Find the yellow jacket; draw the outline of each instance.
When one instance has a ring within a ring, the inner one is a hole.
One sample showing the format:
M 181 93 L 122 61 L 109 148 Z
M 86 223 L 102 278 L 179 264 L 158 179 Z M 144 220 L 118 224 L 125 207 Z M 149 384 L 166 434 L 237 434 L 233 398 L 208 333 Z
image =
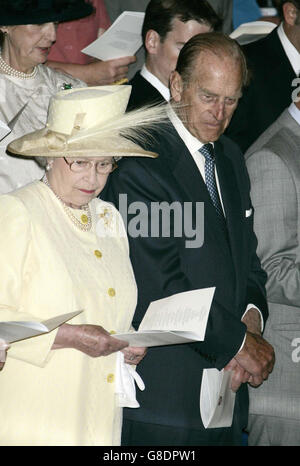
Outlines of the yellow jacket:
M 90 204 L 93 221 L 92 231 L 82 231 L 71 222 L 60 202 L 49 188 L 39 180 L 14 192 L 0 197 L 0 321 L 15 320 L 44 320 L 57 315 L 82 309 L 82 313 L 71 320 L 69 324 L 99 324 L 109 331 L 122 332 L 129 330 L 136 303 L 136 286 L 129 258 L 126 234 L 96 236 L 96 232 L 108 231 L 120 214 L 109 204 L 97 199 L 92 200 Z M 48 334 L 13 343 L 9 350 L 6 364 L 0 375 L 0 445 L 116 445 L 120 443 L 121 411 L 115 404 L 114 386 L 115 354 L 106 357 L 92 358 L 74 349 L 50 350 L 56 335 L 56 329 Z M 73 211 L 80 218 L 80 211 Z

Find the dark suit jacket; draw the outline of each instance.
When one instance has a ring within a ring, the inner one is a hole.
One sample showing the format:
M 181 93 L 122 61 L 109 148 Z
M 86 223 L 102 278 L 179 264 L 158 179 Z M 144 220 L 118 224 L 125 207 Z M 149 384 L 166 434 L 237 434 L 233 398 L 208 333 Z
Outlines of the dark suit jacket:
M 135 75 L 133 79 L 128 84 L 132 85 L 132 89 L 128 105 L 126 110 L 130 110 L 149 104 L 159 103 L 165 101 L 160 92 L 145 79 L 141 75 L 139 70 Z
M 294 88 L 291 86 L 292 82 L 296 75 L 282 46 L 276 28 L 268 35 L 264 38 L 246 45 L 243 47 L 252 75 L 252 79 L 249 87 L 245 90 L 226 133 L 226 135 L 235 141 L 244 153 L 249 147 L 279 116 L 291 102 L 291 96 Z
M 119 169 L 112 174 L 103 197 L 118 205 L 119 193 L 126 193 L 128 205 L 136 201 L 143 201 L 148 208 L 149 218 L 151 222 L 150 202 L 167 202 L 192 203 L 194 220 L 197 202 L 204 202 L 204 244 L 197 248 L 186 248 L 185 241 L 190 239 L 184 232 L 181 238 L 171 233 L 170 237 L 129 237 L 131 258 L 138 286 L 138 301 L 133 324 L 137 328 L 150 302 L 176 293 L 201 288 L 215 286 L 216 290 L 209 318 L 204 342 L 152 348 L 137 369 L 146 383 L 146 390 L 137 394 L 141 407 L 137 409 L 125 409 L 125 417 L 139 421 L 186 428 L 203 430 L 199 409 L 199 398 L 203 367 L 223 368 L 240 349 L 247 327 L 240 321 L 247 304 L 254 303 L 267 317 L 267 309 L 264 290 L 265 276 L 255 252 L 257 243 L 252 228 L 252 216 L 245 217 L 245 211 L 251 209 L 248 177 L 242 156 L 235 144 L 223 136 L 215 145 L 217 166 L 223 201 L 226 213 L 230 246 L 225 235 L 219 227 L 219 221 L 205 184 L 193 159 L 172 125 L 168 124 L 155 135 L 155 140 L 146 147 L 159 153 L 158 159 L 138 158 L 126 158 L 121 161 Z M 245 427 L 247 420 L 247 388 L 244 384 L 237 398 L 238 407 L 242 396 L 243 407 L 237 410 L 239 427 Z M 128 214 L 128 226 L 134 216 Z

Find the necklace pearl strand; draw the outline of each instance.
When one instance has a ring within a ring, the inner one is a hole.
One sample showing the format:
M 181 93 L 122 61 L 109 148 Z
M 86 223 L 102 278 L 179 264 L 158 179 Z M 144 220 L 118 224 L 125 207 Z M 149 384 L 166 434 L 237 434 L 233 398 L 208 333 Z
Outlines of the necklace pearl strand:
M 28 74 L 14 69 L 3 60 L 1 53 L 0 54 L 0 69 L 4 74 L 18 78 L 23 79 L 28 79 L 33 78 L 36 76 L 37 72 L 37 67 L 35 66 L 32 72 Z
M 82 206 L 82 210 L 83 210 L 87 213 L 85 214 L 87 215 L 83 214 L 84 219 L 84 223 L 81 223 L 77 218 L 72 212 L 71 210 L 64 202 L 54 191 L 50 185 L 46 176 L 46 174 L 42 179 L 42 180 L 52 191 L 58 200 L 60 201 L 65 212 L 69 218 L 73 223 L 76 227 L 83 231 L 90 231 L 92 226 L 92 218 L 90 209 L 88 205 Z

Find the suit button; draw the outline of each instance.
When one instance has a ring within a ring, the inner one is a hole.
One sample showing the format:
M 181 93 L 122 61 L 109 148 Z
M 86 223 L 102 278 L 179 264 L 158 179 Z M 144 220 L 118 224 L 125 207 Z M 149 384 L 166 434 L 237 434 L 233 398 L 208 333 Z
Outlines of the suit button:
M 108 293 L 110 297 L 114 297 L 116 293 L 114 288 L 109 288 L 108 291 Z
M 102 253 L 98 250 L 95 250 L 94 253 L 97 258 L 101 258 L 102 257 Z
M 114 381 L 114 374 L 108 374 L 107 378 L 107 382 L 109 383 L 113 383 Z

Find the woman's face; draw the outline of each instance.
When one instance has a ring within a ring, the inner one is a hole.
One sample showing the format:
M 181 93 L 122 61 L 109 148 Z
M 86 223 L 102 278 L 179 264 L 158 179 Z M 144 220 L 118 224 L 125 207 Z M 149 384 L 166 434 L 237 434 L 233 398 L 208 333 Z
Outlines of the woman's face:
M 9 58 L 9 64 L 14 68 L 24 72 L 33 67 L 46 61 L 52 45 L 56 39 L 56 32 L 57 24 L 52 22 L 36 25 L 23 25 L 2 27 L 1 31 L 6 32 L 5 36 L 3 56 Z
M 78 157 L 77 159 L 67 158 L 56 158 L 49 161 L 51 168 L 48 174 L 48 180 L 54 192 L 69 206 L 75 208 L 79 208 L 91 201 L 94 198 L 98 196 L 105 186 L 109 173 L 103 174 L 97 173 L 95 164 L 98 162 L 107 162 L 113 164 L 114 162 L 112 157 L 82 158 Z M 85 166 L 87 161 L 93 162 L 90 166 L 85 168 L 82 172 L 75 172 L 70 169 L 70 163 L 74 162 L 75 159 L 78 165 L 79 164 L 84 162 Z

